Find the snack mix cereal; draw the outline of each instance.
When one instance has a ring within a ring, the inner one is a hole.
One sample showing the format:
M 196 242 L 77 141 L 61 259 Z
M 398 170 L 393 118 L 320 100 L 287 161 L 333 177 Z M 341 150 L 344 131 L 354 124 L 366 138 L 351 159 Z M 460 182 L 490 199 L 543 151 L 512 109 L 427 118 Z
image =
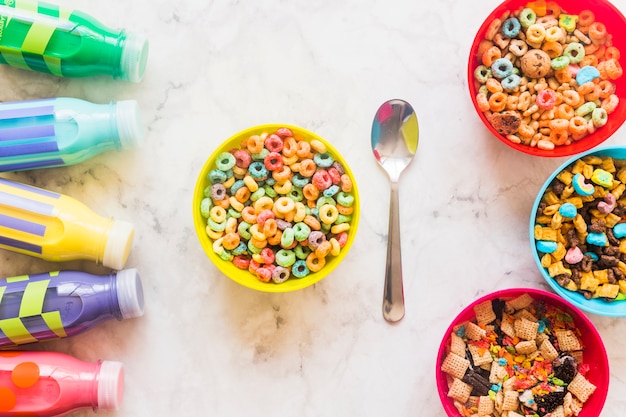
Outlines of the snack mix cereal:
M 580 140 L 606 124 L 609 116 L 616 108 L 619 101 L 613 81 L 621 77 L 623 72 L 619 61 L 620 52 L 612 43 L 612 35 L 608 33 L 604 24 L 596 20 L 592 10 L 585 10 L 577 14 L 568 14 L 555 2 L 536 1 L 517 11 L 509 11 L 492 21 L 478 47 L 477 57 L 481 64 L 475 68 L 474 75 L 477 87 L 476 103 L 494 129 L 512 142 L 548 150 Z
M 583 362 L 583 347 L 579 333 L 570 315 L 546 302 L 534 299 L 529 294 L 525 293 L 515 298 L 487 300 L 474 306 L 475 318 L 456 326 L 451 333 L 446 355 L 439 368 L 448 375 L 448 395 L 462 416 L 502 416 L 513 417 L 536 416 L 567 417 L 579 414 L 588 398 L 593 394 L 596 388 L 586 377 L 589 366 Z
M 607 300 L 626 300 L 626 238 L 626 201 L 624 193 L 626 186 L 626 161 L 604 156 L 583 156 L 560 172 L 547 188 L 537 209 L 534 231 L 535 245 L 541 260 L 541 264 L 559 285 L 569 290 L 581 292 L 586 298 L 599 298 Z
M 223 260 L 230 261 L 238 268 L 249 271 L 263 282 L 282 283 L 291 277 L 302 278 L 323 268 L 328 258 L 338 256 L 347 242 L 355 203 L 352 182 L 341 163 L 334 158 L 321 141 L 294 137 L 290 129 L 283 127 L 275 131 L 251 136 L 243 140 L 240 147 L 218 155 L 214 169 L 208 173 L 209 185 L 199 208 L 203 217 L 207 219 L 206 231 L 213 244 L 213 250 Z

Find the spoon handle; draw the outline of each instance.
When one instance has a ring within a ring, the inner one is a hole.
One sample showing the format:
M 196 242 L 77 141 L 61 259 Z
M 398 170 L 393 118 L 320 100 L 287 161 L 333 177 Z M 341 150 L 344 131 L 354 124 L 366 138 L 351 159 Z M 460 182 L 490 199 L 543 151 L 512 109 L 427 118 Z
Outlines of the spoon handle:
M 388 242 L 384 288 L 383 311 L 383 315 L 386 320 L 390 322 L 396 322 L 400 320 L 404 317 L 405 311 L 403 285 L 402 265 L 400 239 L 400 233 L 398 187 L 398 182 L 392 180 L 391 185 L 390 212 L 389 223 Z

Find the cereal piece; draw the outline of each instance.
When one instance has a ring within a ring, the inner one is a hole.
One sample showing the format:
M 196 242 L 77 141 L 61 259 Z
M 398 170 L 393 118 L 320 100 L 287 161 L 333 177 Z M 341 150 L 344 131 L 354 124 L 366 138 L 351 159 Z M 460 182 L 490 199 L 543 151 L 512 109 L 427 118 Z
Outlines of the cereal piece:
M 528 341 L 523 341 L 516 344 L 515 347 L 517 353 L 525 355 L 531 354 L 537 350 L 537 346 L 535 340 L 526 340 Z
M 546 361 L 551 362 L 556 359 L 559 355 L 558 351 L 556 349 L 552 344 L 549 339 L 544 339 L 541 343 L 539 347 L 540 352 L 542 356 Z
M 449 389 L 447 396 L 459 402 L 464 403 L 469 399 L 472 389 L 471 385 L 465 383 L 459 379 L 455 378 L 452 383 Z
M 518 409 L 518 401 L 519 393 L 516 391 L 511 390 L 505 392 L 502 406 L 502 410 L 505 411 L 513 411 Z
M 567 390 L 570 392 L 584 404 L 589 398 L 596 390 L 596 386 L 590 382 L 581 374 L 577 373 L 574 378 L 567 387 Z
M 556 330 L 555 335 L 557 339 L 558 344 L 558 348 L 562 351 L 570 352 L 573 351 L 577 351 L 582 349 L 582 345 L 580 341 L 577 337 L 572 330 Z
M 525 340 L 534 340 L 537 335 L 537 331 L 539 327 L 539 323 L 531 321 L 525 318 L 514 321 L 515 334 L 518 338 Z
M 462 357 L 466 356 L 465 355 L 466 344 L 462 337 L 458 336 L 455 332 L 452 332 L 451 335 L 450 352 L 454 353 Z
M 490 323 L 496 319 L 496 315 L 493 309 L 491 300 L 487 300 L 478 304 L 473 307 L 477 322 L 480 325 L 485 325 Z
M 472 322 L 469 322 L 465 323 L 465 333 L 467 337 L 471 340 L 473 340 L 477 341 L 482 339 L 486 334 L 486 330 L 484 329 Z
M 443 362 L 441 366 L 441 370 L 446 373 L 457 379 L 462 379 L 470 365 L 469 360 L 464 357 L 458 355 L 454 353 L 450 352 L 446 357 Z
M 531 78 L 540 78 L 546 76 L 551 70 L 551 58 L 546 52 L 540 49 L 530 49 L 521 59 L 521 70 L 524 75 Z
M 480 396 L 478 400 L 477 409 L 478 415 L 481 416 L 487 416 L 494 412 L 495 406 L 494 401 L 488 396 Z
M 485 348 L 470 344 L 468 347 L 472 357 L 472 361 L 475 366 L 479 366 L 490 363 L 494 360 L 493 359 L 489 350 Z
M 489 380 L 490 383 L 495 384 L 499 383 L 503 381 L 505 377 L 508 377 L 508 372 L 506 366 L 500 365 L 498 361 L 493 361 L 491 365 Z
M 513 299 L 507 301 L 506 304 L 507 308 L 511 308 L 514 310 L 519 310 L 524 309 L 531 305 L 534 299 L 527 293 L 525 293 Z

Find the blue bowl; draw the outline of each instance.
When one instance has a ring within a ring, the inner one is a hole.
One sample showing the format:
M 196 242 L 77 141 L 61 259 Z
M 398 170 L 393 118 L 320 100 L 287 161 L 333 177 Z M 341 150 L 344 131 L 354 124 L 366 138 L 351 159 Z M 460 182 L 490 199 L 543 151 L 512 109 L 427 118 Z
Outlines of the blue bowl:
M 546 190 L 559 173 L 576 161 L 586 156 L 609 156 L 613 158 L 626 160 L 626 146 L 605 146 L 579 154 L 569 159 L 558 168 L 554 172 L 546 181 L 541 188 L 537 196 L 532 209 L 530 217 L 529 234 L 532 253 L 536 264 L 543 277 L 550 287 L 560 296 L 582 310 L 598 315 L 612 317 L 626 317 L 626 300 L 616 301 L 606 301 L 602 299 L 588 299 L 581 293 L 568 290 L 560 286 L 548 273 L 547 269 L 542 266 L 540 256 L 536 248 L 534 236 L 534 229 L 537 210 L 539 205 Z

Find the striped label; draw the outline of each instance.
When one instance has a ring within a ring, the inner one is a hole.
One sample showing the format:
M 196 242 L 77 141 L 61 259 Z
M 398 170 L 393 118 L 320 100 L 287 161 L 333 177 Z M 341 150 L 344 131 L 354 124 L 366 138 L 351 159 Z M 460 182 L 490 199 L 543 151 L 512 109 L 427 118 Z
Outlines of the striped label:
M 16 345 L 39 341 L 28 327 L 38 326 L 38 332 L 40 337 L 47 339 L 51 336 L 62 337 L 66 336 L 60 313 L 59 311 L 43 312 L 44 303 L 51 279 L 30 281 L 28 276 L 21 276 L 19 281 L 7 279 L 0 286 L 0 310 L 5 312 L 5 318 L 0 321 L 0 336 L 4 336 Z M 8 285 L 18 285 L 23 288 L 18 309 L 13 306 L 14 302 L 9 305 L 7 301 L 3 303 L 3 296 L 7 293 Z M 42 335 L 42 328 L 47 329 Z M 28 281 L 24 287 L 24 280 Z M 14 313 L 14 317 L 7 316 Z
M 53 204 L 42 201 L 41 197 L 54 198 L 60 198 L 59 194 L 23 184 L 15 183 L 0 178 L 0 245 L 15 249 L 41 254 L 43 250 L 41 246 L 19 239 L 19 233 L 39 237 L 44 237 L 47 228 L 46 224 L 28 220 L 29 218 L 53 215 L 55 208 Z M 24 214 L 23 216 L 15 216 L 15 209 Z M 11 208 L 11 210 L 3 210 L 3 206 Z
M 53 106 L 46 106 L 34 105 L 31 103 L 25 102 L 20 104 L 10 103 L 0 105 L 0 166 L 6 171 L 5 165 L 16 161 L 10 159 L 17 157 L 32 157 L 40 155 L 46 158 L 45 154 L 55 153 L 59 151 L 58 143 L 55 137 L 54 110 Z

